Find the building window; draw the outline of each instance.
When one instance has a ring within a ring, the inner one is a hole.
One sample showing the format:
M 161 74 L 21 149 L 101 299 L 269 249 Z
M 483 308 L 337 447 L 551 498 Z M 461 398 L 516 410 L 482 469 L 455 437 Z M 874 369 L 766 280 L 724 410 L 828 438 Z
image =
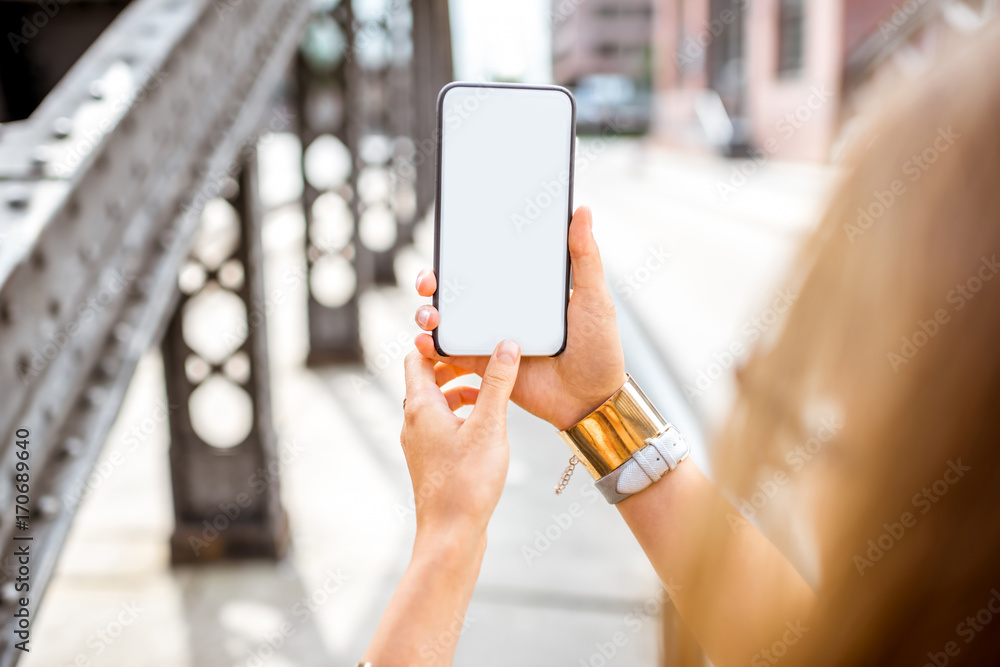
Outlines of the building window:
M 594 13 L 604 19 L 620 17 L 625 18 L 634 17 L 640 19 L 652 17 L 652 6 L 643 4 L 632 6 L 604 5 L 595 8 Z
M 790 77 L 800 74 L 804 67 L 805 0 L 779 0 L 778 17 L 778 75 L 782 77 Z
M 601 57 L 606 58 L 610 58 L 618 56 L 621 50 L 620 45 L 616 43 L 607 42 L 603 42 L 596 45 L 593 49 L 594 52 Z

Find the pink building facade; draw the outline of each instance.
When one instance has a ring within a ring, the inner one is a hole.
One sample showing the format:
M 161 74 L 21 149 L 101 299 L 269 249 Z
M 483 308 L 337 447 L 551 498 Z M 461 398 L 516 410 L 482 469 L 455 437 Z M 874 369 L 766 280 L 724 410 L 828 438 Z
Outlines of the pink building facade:
M 956 17 L 943 3 L 932 0 L 656 0 L 654 14 L 653 86 L 654 90 L 653 134 L 670 145 L 792 160 L 824 161 L 830 157 L 859 92 L 887 71 L 897 69 L 898 54 L 909 51 L 932 57 L 946 33 L 969 31 L 993 18 L 990 3 L 972 3 L 968 15 Z M 729 136 L 729 147 L 719 146 Z
M 581 78 L 595 74 L 615 74 L 622 75 L 638 83 L 649 78 L 652 30 L 651 25 L 653 11 L 652 0 L 552 0 L 551 10 L 553 61 L 553 80 L 560 85 L 575 86 Z

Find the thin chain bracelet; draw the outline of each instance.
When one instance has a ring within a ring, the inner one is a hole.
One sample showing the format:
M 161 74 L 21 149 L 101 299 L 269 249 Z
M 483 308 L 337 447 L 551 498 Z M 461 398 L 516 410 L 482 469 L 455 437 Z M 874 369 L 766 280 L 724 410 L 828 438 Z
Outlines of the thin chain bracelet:
M 576 466 L 579 462 L 578 457 L 574 455 L 569 459 L 569 463 L 555 489 L 555 495 L 561 495 L 567 486 Z

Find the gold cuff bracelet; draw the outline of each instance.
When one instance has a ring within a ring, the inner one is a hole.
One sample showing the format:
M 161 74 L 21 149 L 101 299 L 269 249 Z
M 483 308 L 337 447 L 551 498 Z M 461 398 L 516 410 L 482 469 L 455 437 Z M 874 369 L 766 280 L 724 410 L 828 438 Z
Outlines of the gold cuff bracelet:
M 633 452 L 646 446 L 646 440 L 656 436 L 666 430 L 668 424 L 630 376 L 626 376 L 625 384 L 603 404 L 575 425 L 558 433 L 595 480 L 600 479 L 616 469 L 630 459 Z

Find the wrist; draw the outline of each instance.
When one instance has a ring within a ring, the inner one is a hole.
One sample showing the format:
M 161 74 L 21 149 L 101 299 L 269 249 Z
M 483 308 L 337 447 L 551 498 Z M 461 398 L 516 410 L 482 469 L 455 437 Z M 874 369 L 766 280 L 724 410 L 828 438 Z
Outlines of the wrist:
M 569 471 L 578 462 L 584 466 L 595 480 L 597 489 L 613 504 L 641 491 L 660 480 L 665 473 L 673 471 L 690 453 L 690 448 L 674 426 L 666 421 L 634 381 L 627 377 L 623 386 L 593 412 L 571 427 L 558 433 L 574 454 Z M 565 480 L 568 473 L 564 473 L 564 479 L 556 489 L 557 495 L 565 486 Z
M 559 435 L 594 479 L 598 480 L 611 473 L 631 458 L 633 453 L 644 448 L 649 440 L 666 431 L 669 425 L 637 385 L 626 376 L 623 382 L 609 398 L 569 428 L 560 431 Z
M 476 563 L 481 560 L 486 546 L 486 533 L 485 526 L 481 527 L 472 522 L 453 521 L 445 524 L 432 524 L 418 525 L 413 550 L 413 560 L 427 560 L 453 566 L 458 566 Z
M 602 405 L 622 387 L 628 378 L 627 374 L 623 371 L 615 380 L 592 392 L 589 398 L 578 400 L 571 403 L 566 410 L 554 416 L 550 422 L 557 430 L 562 431 L 568 429 L 578 423 Z

